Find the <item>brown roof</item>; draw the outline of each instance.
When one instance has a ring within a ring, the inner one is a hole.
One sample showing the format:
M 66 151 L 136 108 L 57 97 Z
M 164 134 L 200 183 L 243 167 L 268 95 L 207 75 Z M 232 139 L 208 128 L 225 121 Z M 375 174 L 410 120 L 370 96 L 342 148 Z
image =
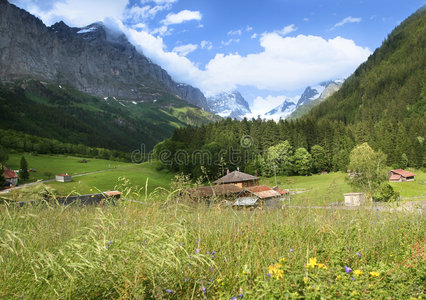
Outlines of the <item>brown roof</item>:
M 69 176 L 70 178 L 70 175 L 68 174 L 58 174 L 55 176 L 60 176 L 65 177 Z
M 218 196 L 223 195 L 228 195 L 237 194 L 241 192 L 242 190 L 243 189 L 233 184 L 222 184 L 220 185 L 210 186 L 206 186 L 195 188 L 188 189 L 187 192 L 189 192 L 190 196 L 195 197 L 210 197 L 214 195 Z
M 13 171 L 9 169 L 5 166 L 3 168 L 4 172 L 3 173 L 5 179 L 19 178 L 18 177 L 18 175 Z
M 413 177 L 416 175 L 412 173 L 404 170 L 402 169 L 394 169 L 396 170 L 391 170 L 392 173 L 398 174 L 406 178 L 407 177 Z
M 249 181 L 253 180 L 257 180 L 260 178 L 255 176 L 238 171 L 234 171 L 224 176 L 213 182 L 214 184 L 218 184 L 233 183 Z
M 244 190 L 246 190 L 260 198 L 263 199 L 275 197 L 281 196 L 279 195 L 281 194 L 265 185 L 261 186 L 258 186 L 248 187 Z

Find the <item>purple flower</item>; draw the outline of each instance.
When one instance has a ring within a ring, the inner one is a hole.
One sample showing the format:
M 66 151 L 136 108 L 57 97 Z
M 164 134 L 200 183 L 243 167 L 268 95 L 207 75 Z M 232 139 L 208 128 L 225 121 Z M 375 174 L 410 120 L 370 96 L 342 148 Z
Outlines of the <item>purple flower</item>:
M 266 276 L 271 277 L 271 274 L 269 273 L 266 274 L 268 275 Z
M 346 273 L 348 273 L 352 272 L 352 269 L 349 267 L 345 265 L 345 267 L 344 265 Z
M 200 243 L 200 239 L 198 237 L 197 242 L 198 245 Z
M 197 247 L 196 252 L 197 253 L 201 252 L 200 251 Z
M 354 279 L 356 278 L 351 278 L 352 281 L 356 280 Z
M 290 250 L 290 252 L 293 252 L 294 251 L 291 247 Z
M 235 296 L 230 299 L 231 300 L 236 300 L 237 298 Z
M 202 286 L 201 290 L 202 290 L 204 294 L 206 294 L 206 290 L 205 286 Z
M 110 241 L 107 243 L 111 245 L 111 244 L 114 242 Z
M 187 282 L 189 280 L 186 278 L 184 278 L 184 282 Z
M 358 252 L 356 252 L 356 256 L 357 254 L 359 258 L 361 258 L 361 254 Z
M 243 296 L 243 294 L 242 293 L 238 295 L 238 298 L 242 298 Z
M 174 292 L 170 289 L 169 289 L 164 290 L 168 293 L 172 293 Z
M 208 252 L 207 250 L 206 254 L 210 254 L 209 250 Z

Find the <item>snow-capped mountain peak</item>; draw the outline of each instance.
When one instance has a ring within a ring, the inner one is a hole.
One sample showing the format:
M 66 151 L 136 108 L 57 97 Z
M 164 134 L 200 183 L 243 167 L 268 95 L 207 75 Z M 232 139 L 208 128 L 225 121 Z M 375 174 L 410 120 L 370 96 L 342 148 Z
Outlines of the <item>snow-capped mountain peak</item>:
M 247 102 L 243 97 L 238 91 L 229 91 L 225 92 L 222 92 L 213 96 L 207 98 L 208 106 L 210 110 L 220 116 L 224 117 L 228 117 L 240 119 L 245 115 L 251 112 L 250 108 Z

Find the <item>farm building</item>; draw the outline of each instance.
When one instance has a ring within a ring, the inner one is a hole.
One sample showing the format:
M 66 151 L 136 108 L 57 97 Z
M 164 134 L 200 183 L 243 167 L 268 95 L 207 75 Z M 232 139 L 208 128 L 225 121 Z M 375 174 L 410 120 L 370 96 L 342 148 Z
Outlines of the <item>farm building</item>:
M 10 186 L 16 186 L 18 182 L 18 177 L 17 173 L 12 170 L 9 169 L 5 166 L 3 166 L 3 174 L 5 181 L 5 185 Z
M 412 173 L 404 170 L 402 169 L 395 169 L 397 170 L 392 170 L 388 173 L 390 182 L 397 182 L 414 181 L 414 176 L 416 175 Z
M 255 207 L 259 206 L 270 207 L 276 207 L 280 206 L 281 202 L 280 200 L 289 192 L 285 190 L 273 190 L 267 186 L 261 185 L 263 186 L 255 186 L 247 187 L 240 193 L 238 197 L 233 204 L 233 206 L 242 207 Z
M 228 184 L 232 184 L 237 186 L 241 188 L 255 186 L 259 185 L 258 184 L 259 177 L 258 177 L 241 172 L 237 170 L 230 173 L 224 176 L 213 182 L 216 185 Z
M 56 177 L 56 181 L 59 182 L 70 182 L 72 181 L 72 177 L 70 175 L 66 174 L 57 174 Z

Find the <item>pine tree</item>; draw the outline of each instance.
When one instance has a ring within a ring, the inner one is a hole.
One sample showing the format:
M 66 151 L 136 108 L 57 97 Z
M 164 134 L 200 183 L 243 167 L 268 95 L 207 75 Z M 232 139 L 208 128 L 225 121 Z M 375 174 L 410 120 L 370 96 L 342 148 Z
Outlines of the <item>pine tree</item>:
M 28 166 L 28 164 L 24 156 L 21 157 L 20 166 L 20 173 L 19 171 L 20 178 L 21 180 L 25 180 L 29 179 Z

